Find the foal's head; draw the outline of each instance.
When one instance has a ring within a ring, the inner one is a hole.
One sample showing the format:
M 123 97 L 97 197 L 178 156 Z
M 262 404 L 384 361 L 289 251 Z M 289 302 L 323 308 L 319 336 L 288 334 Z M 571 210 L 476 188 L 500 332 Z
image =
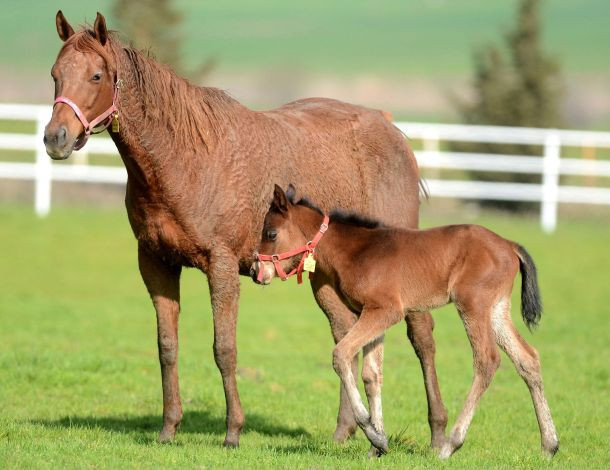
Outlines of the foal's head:
M 104 17 L 98 13 L 92 30 L 84 30 L 76 33 L 60 10 L 56 16 L 57 33 L 64 44 L 51 70 L 51 74 L 55 83 L 55 99 L 59 96 L 67 97 L 78 106 L 86 119 L 90 121 L 101 114 L 112 105 L 116 72 L 116 66 L 111 54 L 106 25 Z M 69 157 L 78 141 L 84 138 L 85 128 L 72 108 L 64 103 L 57 103 L 54 107 L 52 117 L 45 130 L 44 141 L 48 155 L 54 159 L 64 159 Z
M 275 185 L 273 199 L 265 218 L 258 252 L 262 254 L 277 254 L 284 253 L 303 246 L 310 240 L 297 222 L 311 209 L 293 202 L 294 189 L 291 185 L 288 190 L 288 195 L 277 185 Z M 254 280 L 263 284 L 269 284 L 277 274 L 274 264 L 270 261 L 256 261 L 252 264 L 250 272 Z M 278 261 L 286 274 L 296 268 L 302 257 L 298 255 Z M 259 270 L 263 270 L 262 278 L 259 278 Z M 313 236 L 313 233 L 308 235 Z

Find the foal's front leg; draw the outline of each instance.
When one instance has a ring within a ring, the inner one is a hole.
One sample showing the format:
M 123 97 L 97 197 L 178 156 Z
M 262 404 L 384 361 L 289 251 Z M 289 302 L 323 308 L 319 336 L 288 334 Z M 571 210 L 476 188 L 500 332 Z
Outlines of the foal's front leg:
M 385 434 L 382 410 L 381 388 L 383 383 L 383 364 L 384 346 L 383 348 L 384 335 L 382 335 L 364 346 L 363 351 L 363 363 L 362 376 L 365 392 L 367 396 L 371 418 L 371 423 L 379 434 Z M 373 445 L 369 452 L 369 457 L 376 457 L 381 455 L 379 450 Z
M 333 367 L 340 377 L 349 398 L 356 421 L 363 431 L 373 446 L 377 448 L 382 454 L 388 451 L 387 441 L 383 429 L 376 429 L 362 400 L 356 384 L 355 378 L 350 366 L 353 358 L 364 346 L 380 337 L 389 326 L 397 323 L 404 317 L 395 309 L 369 309 L 365 307 L 355 325 L 339 343 L 333 351 Z
M 180 307 L 179 290 L 179 283 L 181 267 L 177 266 L 168 266 L 157 257 L 143 248 L 139 246 L 138 255 L 139 267 L 142 277 L 154 304 L 157 316 L 157 335 L 159 359 L 161 368 L 163 397 L 163 428 L 158 438 L 159 442 L 167 442 L 173 438 L 182 418 L 182 410 L 179 391 L 179 385 L 177 365 L 178 345 L 178 319 Z

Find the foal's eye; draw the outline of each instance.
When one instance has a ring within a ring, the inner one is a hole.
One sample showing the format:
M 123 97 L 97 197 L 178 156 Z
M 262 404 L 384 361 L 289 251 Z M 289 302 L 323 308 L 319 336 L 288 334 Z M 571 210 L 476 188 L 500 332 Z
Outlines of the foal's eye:
M 277 238 L 277 231 L 273 229 L 267 231 L 267 236 L 268 240 L 273 241 Z
M 101 73 L 97 73 L 93 75 L 91 79 L 92 81 L 96 81 L 96 82 L 101 80 Z

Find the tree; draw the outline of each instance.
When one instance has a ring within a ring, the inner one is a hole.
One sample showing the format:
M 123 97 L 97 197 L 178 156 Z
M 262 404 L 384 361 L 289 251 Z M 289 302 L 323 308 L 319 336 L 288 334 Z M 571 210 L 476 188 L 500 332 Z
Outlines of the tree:
M 458 102 L 458 110 L 465 122 L 469 124 L 477 124 L 540 127 L 561 127 L 560 107 L 562 95 L 559 67 L 557 63 L 543 52 L 541 41 L 540 0 L 520 0 L 516 26 L 505 37 L 509 58 L 505 59 L 500 49 L 493 45 L 475 54 L 474 100 L 470 103 Z M 531 146 L 487 144 L 466 145 L 462 144 L 454 146 L 460 150 L 490 153 L 521 154 L 537 155 L 542 151 L 539 147 Z M 495 180 L 521 182 L 534 182 L 540 179 L 535 175 L 502 173 L 498 174 L 478 172 L 477 177 L 483 180 Z M 524 209 L 532 205 L 526 203 L 496 202 L 492 205 L 514 210 Z
M 212 61 L 208 60 L 194 70 L 189 69 L 185 66 L 181 52 L 182 48 L 182 35 L 180 31 L 183 19 L 183 15 L 173 7 L 172 0 L 115 0 L 113 14 L 117 20 L 120 31 L 126 35 L 136 47 L 143 49 L 149 49 L 159 62 L 169 65 L 179 74 L 198 81 L 212 68 Z

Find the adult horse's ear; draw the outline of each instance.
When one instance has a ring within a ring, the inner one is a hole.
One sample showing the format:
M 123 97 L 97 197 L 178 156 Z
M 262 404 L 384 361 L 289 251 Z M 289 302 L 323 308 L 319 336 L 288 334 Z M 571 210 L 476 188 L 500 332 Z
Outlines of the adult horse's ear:
M 103 47 L 107 43 L 108 32 L 104 16 L 97 12 L 96 20 L 95 20 L 93 29 L 96 37 Z
M 274 196 L 272 204 L 279 212 L 283 213 L 288 210 L 288 202 L 285 194 L 281 187 L 275 184 L 274 189 Z
M 56 17 L 56 26 L 58 34 L 61 40 L 65 42 L 66 40 L 74 34 L 74 30 L 65 17 L 62 11 L 58 10 Z

